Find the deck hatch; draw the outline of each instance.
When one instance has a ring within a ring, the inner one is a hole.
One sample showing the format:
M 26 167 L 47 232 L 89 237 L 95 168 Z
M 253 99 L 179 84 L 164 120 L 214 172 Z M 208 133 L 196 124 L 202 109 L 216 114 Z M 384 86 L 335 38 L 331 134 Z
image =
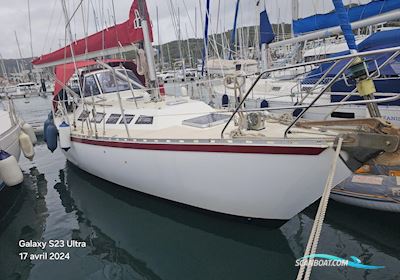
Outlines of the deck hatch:
M 111 114 L 107 120 L 106 123 L 109 124 L 117 124 L 121 116 L 121 114 Z
M 223 114 L 214 113 L 210 113 L 210 114 L 205 115 L 186 120 L 185 119 L 181 124 L 200 128 L 212 127 L 227 122 L 230 117 L 229 115 Z

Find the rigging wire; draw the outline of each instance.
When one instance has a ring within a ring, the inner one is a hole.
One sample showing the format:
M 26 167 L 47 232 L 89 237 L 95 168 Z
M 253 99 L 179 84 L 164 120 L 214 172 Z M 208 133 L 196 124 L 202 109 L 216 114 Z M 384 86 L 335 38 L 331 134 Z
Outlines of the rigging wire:
M 50 27 L 54 26 L 52 25 L 55 13 L 55 11 L 56 3 L 58 2 L 57 0 L 53 0 L 53 5 L 52 5 L 50 21 L 46 32 L 45 40 L 44 40 L 42 49 L 41 53 L 44 53 L 45 51 L 46 46 L 48 46 L 48 42 L 50 31 Z

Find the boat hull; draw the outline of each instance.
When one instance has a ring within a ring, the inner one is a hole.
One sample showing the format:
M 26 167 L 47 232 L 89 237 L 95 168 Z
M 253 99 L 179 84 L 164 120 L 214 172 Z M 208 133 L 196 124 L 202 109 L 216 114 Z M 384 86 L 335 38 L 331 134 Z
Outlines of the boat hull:
M 368 209 L 381 211 L 388 212 L 400 213 L 400 202 L 396 202 L 385 200 L 376 200 L 360 196 L 361 195 L 352 196 L 336 193 L 332 193 L 331 198 L 336 201 L 341 203 L 346 204 L 357 207 L 365 208 Z
M 19 134 L 20 130 L 18 126 L 15 126 L 8 131 L 0 137 L 0 145 L 5 151 L 14 156 L 17 160 L 18 161 L 20 157 L 21 149 L 20 151 L 19 140 Z
M 329 170 L 334 151 L 329 148 L 316 149 L 293 147 L 268 147 L 271 149 L 234 149 L 228 146 L 218 147 L 205 145 L 205 148 L 197 149 L 184 144 L 180 145 L 140 144 L 82 139 L 73 137 L 72 146 L 65 154 L 69 161 L 91 174 L 122 186 L 169 200 L 212 211 L 242 217 L 272 220 L 288 220 L 319 198 L 322 193 Z M 348 169 L 341 160 L 337 167 L 335 180 L 337 184 L 351 174 Z
M 2 134 L 0 136 L 0 147 L 10 154 L 14 156 L 17 160 L 18 161 L 20 157 L 21 152 L 19 144 L 19 136 L 20 128 L 17 126 L 13 126 Z M 2 190 L 5 186 L 4 182 L 0 180 L 0 190 Z

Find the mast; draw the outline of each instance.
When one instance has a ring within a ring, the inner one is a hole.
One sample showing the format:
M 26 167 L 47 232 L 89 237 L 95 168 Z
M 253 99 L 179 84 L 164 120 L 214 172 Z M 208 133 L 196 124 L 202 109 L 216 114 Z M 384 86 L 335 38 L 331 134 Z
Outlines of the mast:
M 236 5 L 235 11 L 234 24 L 231 36 L 230 47 L 229 60 L 233 59 L 232 58 L 232 54 L 235 43 L 235 40 L 237 24 L 238 13 L 240 4 L 240 0 L 237 0 Z
M 292 38 L 294 38 L 295 37 L 293 25 L 293 21 L 298 20 L 299 18 L 299 5 L 298 0 L 292 0 L 292 26 L 291 24 L 292 28 L 291 27 L 292 31 Z
M 186 80 L 186 71 L 185 58 L 183 54 L 182 39 L 181 21 L 180 14 L 180 9 L 178 6 L 177 13 L 177 19 L 178 37 L 178 44 L 179 48 L 180 58 L 182 62 L 182 71 L 184 79 Z
M 153 49 L 150 37 L 148 20 L 145 10 L 145 4 L 144 0 L 138 0 L 140 17 L 141 25 L 143 33 L 144 43 L 144 50 L 145 50 L 149 73 L 149 88 L 153 90 L 151 90 L 152 98 L 156 100 L 160 99 L 159 91 L 156 90 L 157 87 L 156 74 L 154 56 L 154 49 Z
M 28 0 L 28 13 L 29 25 L 30 43 L 31 59 L 33 59 L 34 58 L 33 49 L 32 33 L 31 20 L 30 4 L 30 0 Z M 29 66 L 30 70 L 29 80 L 31 80 L 33 76 L 32 72 L 33 68 L 33 64 L 29 63 L 30 67 Z
M 8 76 L 6 68 L 4 62 L 4 60 L 1 54 L 0 53 L 1 67 L 2 73 L 4 78 L 8 80 Z
M 204 38 L 204 45 L 203 50 L 202 65 L 202 69 L 201 73 L 202 75 L 204 74 L 205 62 L 208 56 L 208 30 L 209 20 L 210 4 L 210 0 L 206 0 L 206 14 L 205 19 Z
M 28 14 L 29 24 L 30 40 L 30 45 L 31 55 L 32 59 L 34 57 L 33 50 L 32 34 L 31 21 L 30 3 L 30 0 L 26 1 L 28 2 Z
M 190 41 L 188 32 L 187 27 L 187 25 L 185 25 L 186 34 L 187 38 L 187 43 L 188 53 L 189 67 L 192 67 L 192 59 L 190 45 Z M 186 79 L 186 70 L 184 70 L 185 76 Z
M 156 10 L 157 28 L 158 43 L 159 47 L 159 63 L 161 66 L 160 70 L 163 71 L 164 64 L 164 60 L 163 47 L 161 42 L 161 38 L 159 24 L 159 17 L 158 6 L 156 6 Z
M 23 59 L 21 50 L 19 42 L 16 31 L 14 31 L 16 41 L 19 53 L 20 58 L 21 60 Z M 18 59 L 17 62 L 17 67 L 19 72 L 21 73 L 24 69 L 23 65 L 21 68 L 21 66 L 18 62 Z M 23 64 L 22 60 L 21 63 Z

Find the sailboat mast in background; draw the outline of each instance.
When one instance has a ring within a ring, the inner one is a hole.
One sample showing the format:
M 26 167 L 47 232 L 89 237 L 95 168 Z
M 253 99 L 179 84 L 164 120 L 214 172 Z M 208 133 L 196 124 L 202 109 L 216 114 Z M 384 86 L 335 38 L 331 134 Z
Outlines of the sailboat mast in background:
M 292 0 L 292 21 L 295 21 L 299 19 L 299 4 L 298 0 Z M 295 37 L 293 26 L 292 24 L 291 32 L 292 38 Z

